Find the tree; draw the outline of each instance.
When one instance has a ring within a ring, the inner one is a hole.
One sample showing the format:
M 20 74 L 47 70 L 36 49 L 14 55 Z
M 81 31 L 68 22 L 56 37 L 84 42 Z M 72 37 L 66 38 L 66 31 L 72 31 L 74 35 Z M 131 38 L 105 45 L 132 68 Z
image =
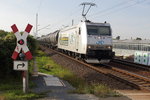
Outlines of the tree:
M 117 35 L 116 40 L 120 40 L 120 36 L 118 36 Z
M 142 40 L 142 38 L 137 37 L 136 40 Z
M 0 38 L 6 37 L 5 36 L 9 33 L 4 31 L 5 30 L 0 30 Z
M 12 32 L 0 31 L 0 79 L 1 79 L 8 76 L 17 76 L 19 72 L 17 70 L 17 72 L 13 70 L 13 59 L 11 57 L 14 50 L 16 46 L 16 38 L 15 36 Z M 37 46 L 37 42 L 33 37 L 29 35 L 27 38 L 28 44 L 29 49 L 34 56 L 35 54 L 35 53 Z

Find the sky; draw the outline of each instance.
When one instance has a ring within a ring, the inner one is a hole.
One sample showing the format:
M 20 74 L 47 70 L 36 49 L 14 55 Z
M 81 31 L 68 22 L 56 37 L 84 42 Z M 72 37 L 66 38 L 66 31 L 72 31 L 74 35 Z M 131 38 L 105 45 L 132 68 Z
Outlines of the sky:
M 83 8 L 80 4 L 84 2 L 92 2 L 96 4 L 97 5 L 92 7 L 87 15 L 87 19 L 88 19 L 94 22 L 104 22 L 106 21 L 111 24 L 113 39 L 120 35 L 121 39 L 129 39 L 133 38 L 134 39 L 138 37 L 142 38 L 143 39 L 150 39 L 150 0 L 0 0 L 0 29 L 3 30 L 8 31 L 12 31 L 11 26 L 11 25 L 16 24 L 19 30 L 20 31 L 24 31 L 27 24 L 29 23 L 34 26 L 30 34 L 34 35 L 35 33 L 36 19 L 36 15 L 38 12 L 38 32 L 37 36 L 45 35 L 58 29 L 62 28 L 66 26 L 70 26 L 72 22 L 72 20 L 74 20 L 74 24 L 78 24 L 82 19 L 82 8 Z

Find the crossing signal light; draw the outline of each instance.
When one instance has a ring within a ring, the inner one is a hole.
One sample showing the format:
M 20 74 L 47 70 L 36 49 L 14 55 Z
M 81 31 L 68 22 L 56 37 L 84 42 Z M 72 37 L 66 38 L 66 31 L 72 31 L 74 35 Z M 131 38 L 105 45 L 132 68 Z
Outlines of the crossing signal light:
M 24 44 L 24 40 L 22 39 L 17 42 L 21 45 L 23 45 Z

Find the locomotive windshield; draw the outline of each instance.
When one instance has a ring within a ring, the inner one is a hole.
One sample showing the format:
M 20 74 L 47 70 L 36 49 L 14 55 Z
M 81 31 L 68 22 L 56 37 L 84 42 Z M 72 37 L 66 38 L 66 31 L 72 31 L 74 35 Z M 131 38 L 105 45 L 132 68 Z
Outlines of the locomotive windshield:
M 110 36 L 111 34 L 110 27 L 108 26 L 96 26 L 88 25 L 87 28 L 87 34 L 90 35 L 105 35 Z

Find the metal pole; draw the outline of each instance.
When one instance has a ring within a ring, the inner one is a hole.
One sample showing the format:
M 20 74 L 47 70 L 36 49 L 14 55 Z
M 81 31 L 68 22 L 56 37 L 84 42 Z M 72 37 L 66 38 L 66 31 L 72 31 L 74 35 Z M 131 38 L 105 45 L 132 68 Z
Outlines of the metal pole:
M 23 78 L 23 92 L 26 93 L 28 92 L 28 69 L 27 71 L 23 71 L 22 73 L 23 75 L 22 74 Z
M 22 79 L 23 79 L 23 92 L 26 93 L 28 92 L 28 70 L 26 70 L 22 72 Z M 21 51 L 22 53 L 19 54 L 19 56 L 21 61 L 25 61 L 25 54 Z M 28 66 L 27 66 L 28 67 Z M 27 68 L 28 69 L 28 68 Z
M 36 27 L 35 38 L 37 37 L 38 33 L 38 13 L 36 13 Z
M 74 24 L 74 20 L 72 20 L 72 27 Z

